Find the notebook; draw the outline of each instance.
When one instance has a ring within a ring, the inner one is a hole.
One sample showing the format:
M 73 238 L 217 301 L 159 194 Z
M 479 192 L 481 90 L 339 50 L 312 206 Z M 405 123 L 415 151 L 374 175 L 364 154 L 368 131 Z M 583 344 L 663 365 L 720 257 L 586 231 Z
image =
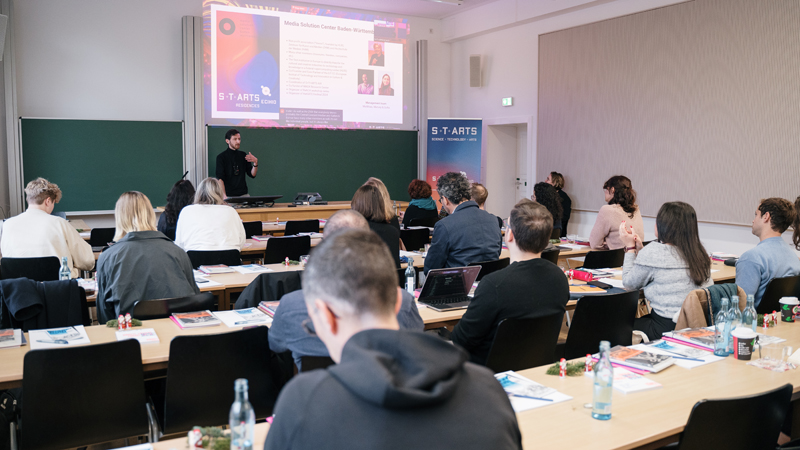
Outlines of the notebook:
M 472 286 L 480 271 L 481 266 L 470 266 L 442 269 L 433 269 L 429 271 L 420 293 L 418 301 L 437 311 L 446 311 L 467 308 L 471 300 L 468 295 Z

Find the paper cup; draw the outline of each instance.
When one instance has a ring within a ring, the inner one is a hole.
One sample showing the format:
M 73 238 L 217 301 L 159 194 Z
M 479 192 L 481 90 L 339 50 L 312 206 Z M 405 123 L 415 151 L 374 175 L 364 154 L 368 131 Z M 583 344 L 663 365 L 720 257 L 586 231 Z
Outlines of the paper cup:
M 757 334 L 750 329 L 741 327 L 733 330 L 731 334 L 733 338 L 734 354 L 735 358 L 741 360 L 750 360 L 752 355 Z
M 781 320 L 784 322 L 794 322 L 795 318 L 795 309 L 800 303 L 797 297 L 784 297 L 779 300 L 779 302 L 781 305 Z

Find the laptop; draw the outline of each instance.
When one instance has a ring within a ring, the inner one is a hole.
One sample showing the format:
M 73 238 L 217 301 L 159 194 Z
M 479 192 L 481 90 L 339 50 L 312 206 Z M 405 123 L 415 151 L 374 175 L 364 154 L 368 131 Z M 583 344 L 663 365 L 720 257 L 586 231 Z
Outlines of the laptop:
M 446 311 L 467 308 L 472 299 L 468 295 L 481 269 L 480 265 L 442 269 L 433 269 L 429 271 L 421 291 L 418 301 L 437 311 Z

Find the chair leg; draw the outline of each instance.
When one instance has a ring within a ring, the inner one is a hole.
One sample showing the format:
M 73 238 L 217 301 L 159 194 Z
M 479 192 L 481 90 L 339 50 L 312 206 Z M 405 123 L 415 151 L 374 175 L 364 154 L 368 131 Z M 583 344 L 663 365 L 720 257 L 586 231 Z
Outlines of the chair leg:
M 9 426 L 10 440 L 10 449 L 13 450 L 18 450 L 18 446 L 16 430 L 16 423 L 14 422 L 10 422 Z
M 159 437 L 161 436 L 161 431 L 157 419 L 154 405 L 151 399 L 148 399 L 146 406 L 148 415 L 149 423 L 149 428 L 148 439 L 150 443 L 155 443 L 159 441 Z

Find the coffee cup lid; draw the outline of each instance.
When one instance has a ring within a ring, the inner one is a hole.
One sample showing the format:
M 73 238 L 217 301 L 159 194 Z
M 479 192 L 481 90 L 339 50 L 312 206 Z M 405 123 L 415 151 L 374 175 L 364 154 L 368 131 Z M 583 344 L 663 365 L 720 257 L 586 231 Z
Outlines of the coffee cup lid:
M 797 297 L 782 297 L 779 301 L 779 303 L 794 305 L 800 304 L 800 299 L 799 301 Z
M 748 339 L 755 338 L 758 334 L 749 328 L 742 327 L 738 327 L 731 331 L 731 334 L 739 338 L 744 339 Z

